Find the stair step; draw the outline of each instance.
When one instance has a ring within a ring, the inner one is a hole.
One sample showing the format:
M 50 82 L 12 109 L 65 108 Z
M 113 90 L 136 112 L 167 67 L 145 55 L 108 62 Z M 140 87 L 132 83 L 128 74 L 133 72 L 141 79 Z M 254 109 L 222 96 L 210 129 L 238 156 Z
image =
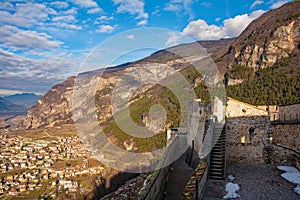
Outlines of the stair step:
M 225 155 L 212 155 L 211 159 L 212 157 L 212 159 L 215 158 L 220 158 L 225 159 Z
M 224 155 L 225 153 L 225 149 L 213 149 L 211 152 L 211 156 L 216 155 L 214 154 L 220 155 Z
M 215 161 L 210 162 L 211 168 L 212 169 L 217 166 L 219 166 L 223 167 L 225 163 L 225 162 L 217 160 L 213 160 Z
M 216 161 L 215 162 L 211 162 L 211 169 L 214 169 L 214 167 L 224 167 L 225 162 L 224 164 L 224 162 Z
M 217 144 L 215 144 L 213 148 L 225 148 L 225 145 Z
M 225 141 L 224 143 L 222 142 L 218 142 L 214 144 L 216 145 L 214 146 L 225 146 Z
M 225 146 L 217 145 L 216 144 L 213 148 L 213 150 L 225 150 Z
M 215 133 L 212 135 L 212 138 L 220 138 L 221 137 L 226 138 L 226 136 L 221 134 Z
M 221 144 L 215 144 L 214 147 L 224 147 L 225 149 L 225 145 Z
M 226 141 L 213 141 L 220 144 L 226 144 Z
M 225 158 L 225 154 L 219 153 L 218 154 L 216 153 L 214 154 L 213 155 L 212 153 L 211 158 Z
M 209 170 L 213 171 L 215 169 L 222 169 L 223 170 L 224 169 L 224 165 L 216 165 L 212 164 L 211 167 L 211 169 Z
M 216 176 L 223 177 L 224 175 L 224 173 L 218 172 L 219 173 L 215 172 L 210 173 L 211 176 Z
M 224 180 L 224 177 L 216 176 L 210 175 L 212 176 L 209 176 L 210 179 L 215 180 Z
M 212 173 L 213 172 L 217 172 L 224 173 L 224 168 L 214 168 L 216 169 L 211 169 L 210 173 L 211 172 Z

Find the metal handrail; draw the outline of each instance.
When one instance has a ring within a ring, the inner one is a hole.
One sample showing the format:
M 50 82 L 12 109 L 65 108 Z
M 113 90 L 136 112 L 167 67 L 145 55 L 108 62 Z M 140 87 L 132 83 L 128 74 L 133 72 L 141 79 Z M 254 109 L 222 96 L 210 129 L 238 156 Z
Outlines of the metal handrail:
M 296 150 L 290 147 L 277 143 L 273 142 L 273 144 L 279 147 L 287 149 L 292 151 L 300 155 L 300 151 L 298 150 Z

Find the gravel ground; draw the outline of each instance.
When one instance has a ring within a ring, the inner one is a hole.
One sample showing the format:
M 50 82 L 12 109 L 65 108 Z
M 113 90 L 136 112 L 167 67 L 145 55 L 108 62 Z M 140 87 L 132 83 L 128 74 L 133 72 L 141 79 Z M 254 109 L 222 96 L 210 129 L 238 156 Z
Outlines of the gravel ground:
M 292 190 L 296 187 L 294 184 L 288 182 L 279 175 L 283 172 L 276 169 L 275 166 L 266 164 L 232 164 L 228 165 L 227 172 L 228 175 L 232 175 L 236 178 L 231 182 L 236 183 L 240 186 L 240 190 L 238 193 L 241 197 L 237 199 L 250 200 L 300 200 L 300 196 Z M 225 190 L 224 192 L 225 184 L 230 180 L 221 181 L 217 181 L 209 180 L 207 189 L 203 199 L 208 200 L 214 200 L 221 199 L 225 194 Z

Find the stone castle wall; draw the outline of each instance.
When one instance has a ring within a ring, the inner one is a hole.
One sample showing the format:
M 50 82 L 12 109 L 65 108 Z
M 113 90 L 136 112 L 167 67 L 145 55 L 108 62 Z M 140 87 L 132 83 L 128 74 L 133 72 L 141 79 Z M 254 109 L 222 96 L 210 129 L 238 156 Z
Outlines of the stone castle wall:
M 273 142 L 276 143 L 292 148 L 292 149 L 300 151 L 300 124 L 276 124 L 278 125 L 273 125 Z M 290 150 L 274 145 L 272 147 L 272 162 L 276 165 L 290 165 L 297 166 L 300 170 L 300 155 Z
M 300 104 L 292 104 L 294 105 L 280 106 L 279 109 L 279 114 L 278 112 L 279 117 L 281 120 L 290 121 L 300 121 L 300 114 L 297 113 L 300 113 Z
M 231 98 L 229 98 L 227 102 L 226 112 L 227 142 L 227 162 L 232 163 L 251 163 L 249 162 L 260 163 L 265 162 L 268 156 L 264 150 L 268 143 L 268 132 L 270 128 L 270 123 L 268 113 L 266 110 L 241 102 Z

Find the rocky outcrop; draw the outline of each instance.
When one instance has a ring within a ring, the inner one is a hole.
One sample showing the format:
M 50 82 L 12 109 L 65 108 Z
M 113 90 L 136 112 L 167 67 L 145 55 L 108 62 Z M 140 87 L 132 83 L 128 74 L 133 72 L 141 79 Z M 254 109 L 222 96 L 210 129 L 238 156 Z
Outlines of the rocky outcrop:
M 230 68 L 236 65 L 243 65 L 254 68 L 256 70 L 274 65 L 276 63 L 286 58 L 290 58 L 299 57 L 300 49 L 300 2 L 291 2 L 278 9 L 267 12 L 257 19 L 253 21 L 239 37 L 229 47 L 226 52 L 218 55 L 219 62 L 219 67 L 228 67 Z
M 22 125 L 27 129 L 40 127 L 47 126 L 52 126 L 65 123 L 72 123 L 71 113 L 72 91 L 74 81 L 74 77 L 71 77 L 62 83 L 55 86 L 51 89 L 39 100 L 38 100 L 37 104 L 32 107 L 28 110 L 27 116 Z
M 294 50 L 298 52 L 298 45 L 300 41 L 300 16 L 294 20 L 290 22 L 287 26 L 281 26 L 276 29 L 271 34 L 270 38 L 260 45 L 259 43 L 252 43 L 251 39 L 255 40 L 256 35 L 251 35 L 248 43 L 235 53 L 235 60 L 236 64 L 240 64 L 257 69 L 263 68 L 274 65 L 274 64 L 283 59 L 291 56 Z

